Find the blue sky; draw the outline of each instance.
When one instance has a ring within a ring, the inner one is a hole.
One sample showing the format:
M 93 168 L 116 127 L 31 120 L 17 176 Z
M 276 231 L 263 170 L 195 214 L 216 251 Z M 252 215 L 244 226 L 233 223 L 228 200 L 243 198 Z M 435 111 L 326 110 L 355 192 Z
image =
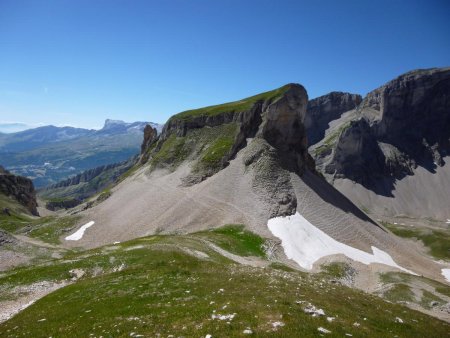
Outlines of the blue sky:
M 173 114 L 184 110 L 238 99 L 294 82 L 304 84 L 311 98 L 336 90 L 364 94 L 400 74 L 411 69 L 450 66 L 450 6 L 448 1 L 302 1 L 198 0 L 124 1 L 104 0 L 68 0 L 40 1 L 0 0 L 0 122 L 19 122 L 31 125 L 49 124 L 99 128 L 106 118 L 163 122 Z

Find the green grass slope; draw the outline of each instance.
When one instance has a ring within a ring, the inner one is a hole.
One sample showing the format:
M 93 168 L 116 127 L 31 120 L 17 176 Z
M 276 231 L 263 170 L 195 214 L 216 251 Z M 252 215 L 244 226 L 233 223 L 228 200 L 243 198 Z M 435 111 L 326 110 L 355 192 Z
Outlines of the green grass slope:
M 172 116 L 170 120 L 188 120 L 192 118 L 203 116 L 213 116 L 231 112 L 240 112 L 245 111 L 251 108 L 256 102 L 266 100 L 270 100 L 274 101 L 284 94 L 288 90 L 290 85 L 289 84 L 279 88 L 249 97 L 236 101 L 223 104 L 216 105 L 185 111 Z
M 383 226 L 387 228 L 394 234 L 400 237 L 410 239 L 416 239 L 421 241 L 428 249 L 430 255 L 438 259 L 450 260 L 450 232 L 444 229 L 438 230 L 423 229 L 407 227 L 386 222 L 382 222 Z
M 259 337 L 315 337 L 319 335 L 318 328 L 322 327 L 330 331 L 329 337 L 342 337 L 349 333 L 355 337 L 448 337 L 449 324 L 396 304 L 390 304 L 379 298 L 330 282 L 323 275 L 317 276 L 288 269 L 279 264 L 258 268 L 238 264 L 213 251 L 207 241 L 239 254 L 262 256 L 260 245 L 264 240 L 246 231 L 241 226 L 229 226 L 221 229 L 183 236 L 153 236 L 83 252 L 71 252 L 61 259 L 30 267 L 16 269 L 0 276 L 0 289 L 6 297 L 14 297 L 12 286 L 33 284 L 42 281 L 61 281 L 70 279 L 69 269 L 81 269 L 86 273 L 79 280 L 44 297 L 14 317 L 0 325 L 0 336 L 5 337 L 145 337 L 149 336 L 174 337 L 241 337 L 245 331 Z M 303 310 L 310 303 L 324 311 L 326 315 L 314 317 Z M 402 324 L 396 317 L 402 318 Z

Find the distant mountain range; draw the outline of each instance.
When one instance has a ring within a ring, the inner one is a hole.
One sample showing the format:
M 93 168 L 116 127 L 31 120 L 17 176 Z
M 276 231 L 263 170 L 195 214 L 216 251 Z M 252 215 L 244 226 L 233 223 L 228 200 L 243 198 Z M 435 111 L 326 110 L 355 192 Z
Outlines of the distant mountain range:
M 32 179 L 36 187 L 41 187 L 55 183 L 70 176 L 75 175 L 85 170 L 104 165 L 124 161 L 139 153 L 143 137 L 143 130 L 147 123 L 161 132 L 162 125 L 149 122 L 137 122 L 127 123 L 123 121 L 107 119 L 102 129 L 98 130 L 68 127 L 45 126 L 14 133 L 0 134 L 0 164 L 12 172 Z

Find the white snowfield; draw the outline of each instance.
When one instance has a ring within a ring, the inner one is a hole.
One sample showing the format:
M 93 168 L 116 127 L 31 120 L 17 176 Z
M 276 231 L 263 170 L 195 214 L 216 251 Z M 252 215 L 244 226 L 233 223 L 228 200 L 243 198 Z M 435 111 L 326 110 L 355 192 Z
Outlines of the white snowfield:
M 441 272 L 442 274 L 449 283 L 450 281 L 450 269 L 446 268 L 447 269 L 441 269 Z
M 296 214 L 291 216 L 271 218 L 268 222 L 268 227 L 271 232 L 282 241 L 282 245 L 286 255 L 290 259 L 292 259 L 304 269 L 311 270 L 315 262 L 321 258 L 331 255 L 342 254 L 353 260 L 368 265 L 372 263 L 379 263 L 394 267 L 411 274 L 418 275 L 413 272 L 397 265 L 389 254 L 373 246 L 372 247 L 373 254 L 368 253 L 337 241 L 313 225 L 296 211 Z
M 73 234 L 66 237 L 65 240 L 70 241 L 75 241 L 80 240 L 83 236 L 85 231 L 90 227 L 96 223 L 93 221 L 91 221 L 85 224 L 81 227 L 74 233 Z

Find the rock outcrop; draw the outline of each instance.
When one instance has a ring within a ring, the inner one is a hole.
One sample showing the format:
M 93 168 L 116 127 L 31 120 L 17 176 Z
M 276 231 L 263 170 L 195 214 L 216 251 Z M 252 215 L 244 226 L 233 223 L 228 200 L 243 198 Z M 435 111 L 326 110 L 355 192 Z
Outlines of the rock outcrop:
M 356 108 L 361 103 L 362 99 L 361 95 L 342 92 L 332 92 L 309 101 L 307 107 L 307 111 L 304 124 L 306 128 L 308 139 L 308 145 L 312 145 L 324 138 L 326 129 L 328 128 L 330 122 L 339 118 L 343 113 Z
M 385 194 L 390 194 L 395 181 L 412 174 L 414 169 L 420 166 L 432 172 L 438 167 L 444 165 L 444 157 L 450 155 L 450 68 L 433 69 L 412 71 L 400 76 L 368 94 L 357 108 L 353 120 L 341 126 L 337 135 L 332 143 L 323 140 L 315 152 L 321 171 L 333 178 L 347 178 L 379 193 L 379 180 L 383 180 L 386 189 Z M 392 184 L 386 188 L 386 178 L 390 178 Z
M 17 200 L 21 204 L 26 207 L 29 212 L 34 215 L 38 216 L 36 197 L 35 189 L 31 180 L 27 178 L 20 176 L 14 175 L 9 172 L 0 166 L 0 193 L 13 198 Z
M 245 161 L 247 166 L 252 166 L 254 174 L 253 181 L 254 188 L 263 200 L 269 198 L 273 205 L 272 216 L 289 215 L 295 212 L 296 204 L 296 197 L 291 184 L 289 173 L 294 172 L 300 175 L 307 169 L 315 171 L 314 161 L 307 151 L 307 138 L 304 122 L 308 100 L 306 90 L 300 84 L 288 84 L 276 90 L 231 103 L 184 112 L 173 116 L 165 125 L 159 139 L 153 129 L 146 128 L 141 154 L 141 163 L 149 162 L 152 167 L 162 166 L 175 169 L 177 165 L 186 160 L 191 161 L 191 173 L 183 179 L 183 185 L 188 186 L 196 184 L 224 169 L 240 150 L 246 147 L 248 139 L 254 139 L 254 144 L 247 152 Z
M 50 210 L 62 208 L 70 208 L 75 206 L 83 200 L 92 196 L 106 188 L 117 181 L 119 177 L 132 167 L 137 161 L 139 157 L 135 156 L 126 161 L 97 167 L 86 171 L 50 186 L 39 190 L 38 194 L 45 199 L 50 199 L 47 205 Z
M 143 142 L 141 146 L 141 160 L 140 158 L 141 163 L 143 163 L 147 162 L 151 148 L 156 142 L 158 138 L 158 133 L 156 128 L 154 128 L 150 125 L 146 125 L 144 129 L 144 137 Z
M 160 150 L 164 143 L 172 135 L 179 137 L 186 137 L 191 131 L 208 127 L 212 128 L 226 124 L 235 123 L 239 126 L 238 131 L 234 138 L 231 150 L 225 154 L 222 169 L 235 156 L 238 151 L 245 147 L 247 138 L 259 137 L 264 139 L 279 152 L 284 164 L 289 165 L 290 169 L 301 173 L 307 166 L 314 171 L 314 163 L 307 150 L 307 139 L 304 124 L 307 102 L 307 93 L 303 86 L 296 84 L 288 84 L 274 91 L 228 104 L 203 108 L 201 114 L 194 110 L 192 114 L 181 113 L 172 117 L 165 125 L 159 138 L 148 128 L 142 148 L 141 155 L 145 162 Z M 248 106 L 243 109 L 239 109 L 239 104 L 249 102 Z M 218 113 L 216 112 L 217 108 L 223 109 Z M 210 113 L 209 109 L 215 112 Z

